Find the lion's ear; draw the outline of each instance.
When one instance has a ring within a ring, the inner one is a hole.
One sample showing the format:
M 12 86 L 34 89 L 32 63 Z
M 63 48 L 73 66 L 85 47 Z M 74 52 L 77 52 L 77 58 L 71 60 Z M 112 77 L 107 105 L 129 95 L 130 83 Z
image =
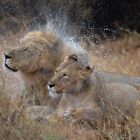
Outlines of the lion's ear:
M 82 78 L 86 78 L 87 77 L 93 72 L 94 68 L 94 67 L 91 68 L 90 66 L 86 66 L 83 70 L 80 71 L 80 77 Z
M 69 60 L 79 61 L 78 60 L 78 59 L 77 55 L 73 54 L 69 56 L 68 59 Z

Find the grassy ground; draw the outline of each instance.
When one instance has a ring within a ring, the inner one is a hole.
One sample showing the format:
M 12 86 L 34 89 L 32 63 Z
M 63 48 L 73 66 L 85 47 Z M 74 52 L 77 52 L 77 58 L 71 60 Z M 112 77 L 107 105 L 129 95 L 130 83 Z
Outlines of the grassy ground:
M 136 115 L 132 118 L 128 117 L 126 121 L 122 124 L 117 123 L 111 124 L 109 120 L 97 126 L 95 130 L 83 128 L 82 129 L 78 128 L 71 127 L 66 124 L 62 121 L 58 119 L 54 120 L 53 124 L 49 124 L 41 122 L 35 122 L 27 120 L 25 115 L 22 111 L 21 107 L 16 103 L 17 99 L 16 99 L 15 95 L 20 93 L 21 87 L 19 83 L 20 79 L 14 76 L 13 72 L 11 74 L 3 70 L 2 65 L 3 61 L 0 59 L 0 136 L 0 140 L 60 140 L 66 139 L 71 140 L 102 140 L 140 140 L 140 118 L 139 103 L 137 104 L 136 108 Z M 91 59 L 95 65 L 96 69 L 115 72 L 123 73 L 131 75 L 140 75 L 140 64 L 139 60 L 140 56 L 140 35 L 135 33 L 129 33 L 124 36 L 116 41 L 107 41 L 98 47 L 89 47 L 91 53 L 93 57 Z M 15 36 L 11 35 L 6 37 L 5 38 L 1 36 L 0 41 L 1 42 L 0 47 L 0 57 L 2 59 L 3 54 L 6 50 L 10 49 L 16 45 L 16 41 L 23 35 L 21 34 Z

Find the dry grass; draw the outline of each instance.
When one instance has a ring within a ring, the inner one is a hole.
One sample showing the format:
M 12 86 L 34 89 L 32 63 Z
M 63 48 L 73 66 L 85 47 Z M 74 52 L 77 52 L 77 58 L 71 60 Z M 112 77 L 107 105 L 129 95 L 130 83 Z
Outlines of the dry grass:
M 130 118 L 128 117 L 126 121 L 122 124 L 116 122 L 113 124 L 108 120 L 96 126 L 96 129 L 94 130 L 86 128 L 81 128 L 83 129 L 71 127 L 64 123 L 62 120 L 57 119 L 56 118 L 52 124 L 46 124 L 48 123 L 30 121 L 26 119 L 26 115 L 22 112 L 22 108 L 16 103 L 14 98 L 14 104 L 10 97 L 14 96 L 15 94 L 19 94 L 20 92 L 19 84 L 17 84 L 19 80 L 13 76 L 13 74 L 8 75 L 8 73 L 3 71 L 1 65 L 0 67 L 0 125 L 0 140 L 57 140 L 61 140 L 65 139 L 72 140 L 103 140 L 140 140 L 140 113 L 139 109 L 140 107 L 140 103 L 138 103 L 135 109 L 136 113 L 134 118 Z M 93 55 L 92 59 L 97 69 L 116 72 L 119 72 L 132 75 L 140 75 L 140 64 L 139 60 L 140 56 L 140 35 L 132 33 L 129 34 L 116 41 L 111 42 L 109 41 L 105 42 L 101 47 L 94 48 L 90 51 Z M 10 48 L 16 44 L 16 40 L 22 35 L 16 35 L 18 36 L 7 37 L 6 40 L 2 37 L 0 39 L 1 43 L 0 48 L 0 58 L 4 51 Z M 2 59 L 0 59 L 0 62 L 2 66 Z
M 132 75 L 140 75 L 140 65 L 139 61 L 140 55 L 140 34 L 134 33 L 130 33 L 125 35 L 124 36 L 116 41 L 111 41 L 109 40 L 105 42 L 100 46 L 92 49 L 91 52 L 93 57 L 92 58 L 93 63 L 96 65 L 97 69 L 103 70 L 106 71 L 122 73 Z

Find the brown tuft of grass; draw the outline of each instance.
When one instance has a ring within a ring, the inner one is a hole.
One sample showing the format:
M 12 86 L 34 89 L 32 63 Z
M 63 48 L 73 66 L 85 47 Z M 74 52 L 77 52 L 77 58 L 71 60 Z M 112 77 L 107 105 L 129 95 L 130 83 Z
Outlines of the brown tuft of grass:
M 55 132 L 48 128 L 47 124 L 37 122 L 28 120 L 27 119 L 22 107 L 20 106 L 18 106 L 17 102 L 13 103 L 13 101 L 12 103 L 4 88 L 2 84 L 0 87 L 1 91 L 0 89 L 0 139 L 3 140 L 33 140 L 56 140 L 56 139 L 60 140 L 64 140 L 66 138 Z

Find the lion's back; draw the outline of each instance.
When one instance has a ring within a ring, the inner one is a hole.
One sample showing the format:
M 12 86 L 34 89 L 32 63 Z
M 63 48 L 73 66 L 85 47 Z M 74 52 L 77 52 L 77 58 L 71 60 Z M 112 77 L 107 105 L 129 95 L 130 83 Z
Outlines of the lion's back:
M 126 113 L 133 108 L 133 107 L 136 103 L 139 98 L 140 100 L 140 95 L 136 88 L 135 88 L 132 86 L 128 84 L 122 83 L 107 83 L 109 84 L 105 84 L 106 89 L 105 94 L 105 98 L 108 99 L 113 106 L 118 108 L 121 111 L 125 113 Z

